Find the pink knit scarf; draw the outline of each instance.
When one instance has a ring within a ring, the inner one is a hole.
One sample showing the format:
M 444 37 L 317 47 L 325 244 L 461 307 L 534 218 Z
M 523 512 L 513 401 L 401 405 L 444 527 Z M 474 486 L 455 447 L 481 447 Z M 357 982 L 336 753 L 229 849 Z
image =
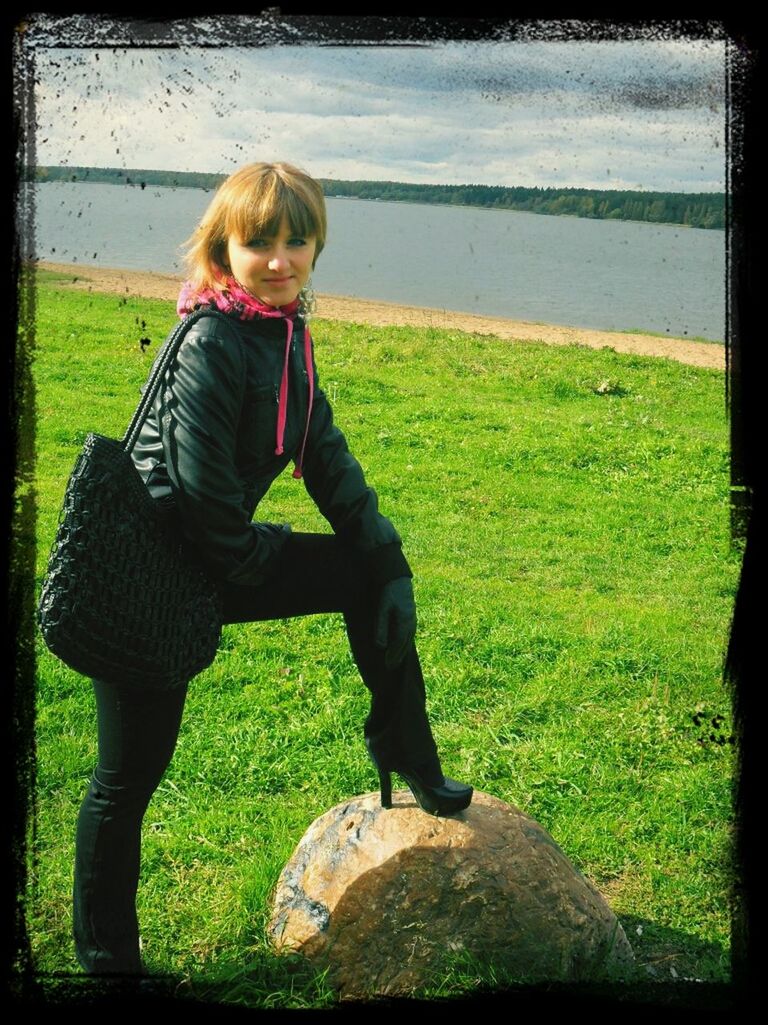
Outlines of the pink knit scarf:
M 226 289 L 222 291 L 207 287 L 199 288 L 186 281 L 182 287 L 177 304 L 177 313 L 182 318 L 199 306 L 209 305 L 212 301 L 220 311 L 238 316 L 242 320 L 251 320 L 258 317 L 282 317 L 291 316 L 297 312 L 299 304 L 298 298 L 291 303 L 281 307 L 275 307 L 264 302 L 245 290 L 234 278 L 227 278 Z

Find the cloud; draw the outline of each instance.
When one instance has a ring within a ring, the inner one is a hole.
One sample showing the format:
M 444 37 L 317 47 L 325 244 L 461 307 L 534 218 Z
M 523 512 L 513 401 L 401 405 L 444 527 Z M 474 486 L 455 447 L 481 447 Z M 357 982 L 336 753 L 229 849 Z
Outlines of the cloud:
M 287 159 L 322 177 L 369 178 L 425 182 L 584 186 L 585 181 L 616 187 L 628 180 L 636 187 L 693 191 L 724 187 L 723 43 L 668 41 L 626 42 L 450 42 L 420 47 L 378 46 L 362 47 L 296 46 L 157 49 L 43 50 L 37 55 L 37 162 L 225 172 L 254 159 Z

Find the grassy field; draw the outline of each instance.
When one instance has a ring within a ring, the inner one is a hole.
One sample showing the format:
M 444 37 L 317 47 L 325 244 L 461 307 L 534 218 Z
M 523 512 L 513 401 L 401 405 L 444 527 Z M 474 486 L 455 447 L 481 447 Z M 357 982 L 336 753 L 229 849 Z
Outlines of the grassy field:
M 597 884 L 619 916 L 646 979 L 728 981 L 729 966 L 732 737 L 729 699 L 720 677 L 739 564 L 728 538 L 728 442 L 721 374 L 666 360 L 585 348 L 519 344 L 437 329 L 376 328 L 317 320 L 313 330 L 321 378 L 349 442 L 399 531 L 415 574 L 419 636 L 433 725 L 447 774 L 520 807 L 542 824 L 581 871 Z M 272 956 L 264 938 L 271 889 L 307 826 L 330 806 L 377 786 L 360 734 L 368 700 L 347 648 L 341 617 L 325 616 L 296 621 L 227 627 L 218 660 L 192 683 L 177 753 L 146 815 L 139 911 L 147 967 L 182 979 L 181 993 L 261 1007 L 325 1007 L 334 1003 L 334 993 L 306 967 Z M 37 577 L 44 572 L 66 479 L 87 431 L 122 435 L 156 349 L 175 320 L 171 303 L 67 291 L 51 275 L 40 276 L 34 373 L 37 415 Z M 70 939 L 74 820 L 96 758 L 94 707 L 89 683 L 53 658 L 38 638 L 37 789 L 26 914 L 38 977 L 78 971 Z M 305 530 L 329 530 L 299 483 L 286 474 L 276 482 L 257 514 Z M 495 981 L 473 971 L 454 971 L 425 995 L 454 995 Z

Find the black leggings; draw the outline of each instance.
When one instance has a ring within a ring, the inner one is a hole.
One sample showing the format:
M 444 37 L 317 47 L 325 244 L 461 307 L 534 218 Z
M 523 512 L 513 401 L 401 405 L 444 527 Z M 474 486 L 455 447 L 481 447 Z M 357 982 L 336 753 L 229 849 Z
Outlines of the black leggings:
M 161 692 L 131 691 L 94 679 L 98 725 L 98 762 L 78 816 L 74 880 L 74 932 L 76 953 L 81 966 L 90 973 L 137 973 L 142 971 L 135 901 L 139 875 L 141 824 L 146 808 L 172 757 L 180 725 L 188 685 Z M 285 618 L 318 613 L 343 612 L 352 653 L 364 682 L 371 693 L 371 706 L 363 733 L 381 751 L 408 764 L 437 763 L 437 753 L 426 713 L 424 682 L 415 645 L 397 670 L 386 670 L 382 651 L 373 643 L 378 589 L 368 577 L 358 556 L 331 536 L 293 533 L 285 544 L 275 576 L 263 587 L 229 587 L 223 592 L 226 624 Z

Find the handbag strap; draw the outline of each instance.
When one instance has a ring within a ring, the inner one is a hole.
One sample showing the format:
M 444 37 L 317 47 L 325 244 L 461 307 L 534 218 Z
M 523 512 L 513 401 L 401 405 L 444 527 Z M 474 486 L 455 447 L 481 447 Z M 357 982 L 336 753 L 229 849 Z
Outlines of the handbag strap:
M 172 331 L 160 355 L 155 362 L 140 401 L 121 442 L 126 452 L 130 453 L 135 445 L 147 415 L 159 389 L 162 378 L 173 362 L 188 330 L 203 316 L 216 316 L 229 321 L 225 314 L 212 307 L 205 307 L 188 314 Z

